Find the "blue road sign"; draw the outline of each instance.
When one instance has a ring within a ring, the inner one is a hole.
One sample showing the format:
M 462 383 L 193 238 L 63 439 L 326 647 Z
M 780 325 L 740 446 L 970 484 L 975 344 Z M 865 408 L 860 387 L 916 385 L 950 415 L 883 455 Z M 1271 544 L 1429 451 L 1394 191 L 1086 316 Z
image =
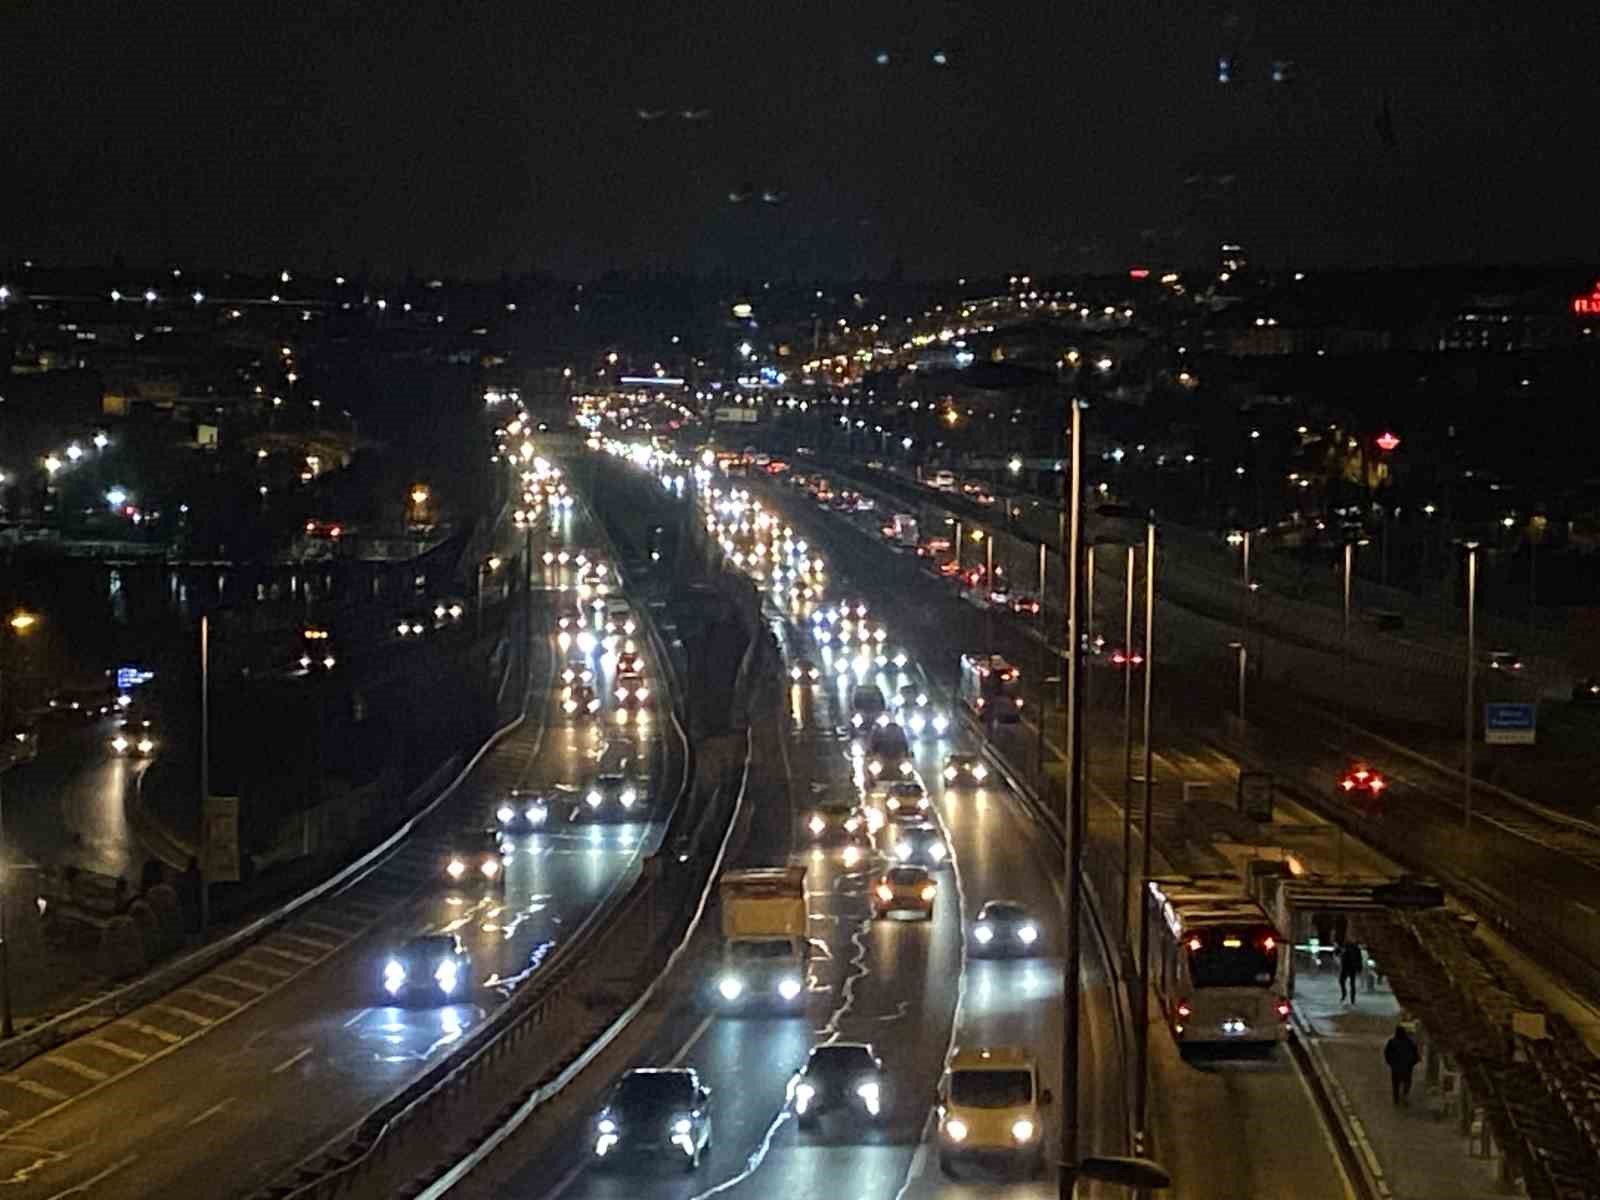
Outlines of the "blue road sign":
M 1509 745 L 1513 744 L 1530 745 L 1536 743 L 1536 721 L 1537 705 L 1532 703 L 1496 703 L 1485 704 L 1484 739 L 1487 744 Z

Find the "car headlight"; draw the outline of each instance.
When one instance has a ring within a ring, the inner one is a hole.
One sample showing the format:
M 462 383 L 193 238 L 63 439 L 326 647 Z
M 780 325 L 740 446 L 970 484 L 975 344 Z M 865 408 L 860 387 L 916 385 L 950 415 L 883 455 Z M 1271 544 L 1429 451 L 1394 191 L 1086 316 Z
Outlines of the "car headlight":
M 858 712 L 852 714 L 850 723 L 855 728 L 860 729 L 864 722 L 862 714 Z
M 967 1136 L 968 1129 L 964 1121 L 958 1118 L 951 1118 L 944 1124 L 944 1134 L 953 1142 L 963 1142 Z
M 801 981 L 795 976 L 786 977 L 779 983 L 778 990 L 781 997 L 787 1001 L 792 1001 L 801 993 L 802 987 Z
M 464 863 L 459 859 L 451 859 L 447 867 L 447 872 L 452 879 L 460 879 L 465 872 L 466 868 Z
M 129 744 L 126 738 L 119 735 L 112 742 L 113 749 L 118 753 L 124 753 L 127 749 Z
M 501 863 L 496 859 L 491 858 L 483 862 L 480 867 L 481 872 L 486 878 L 493 879 L 499 874 L 501 867 Z
M 542 804 L 532 804 L 525 810 L 525 817 L 530 824 L 542 824 L 548 819 L 548 807 Z
M 798 681 L 801 677 L 801 670 L 797 667 L 792 667 L 790 673 L 791 679 Z
M 386 963 L 383 974 L 384 988 L 392 995 L 397 993 L 403 987 L 406 976 L 405 966 L 397 960 L 392 959 Z
M 943 843 L 935 841 L 929 845 L 928 850 L 929 856 L 935 863 L 943 860 L 947 852 Z
M 1017 937 L 1025 944 L 1031 944 L 1037 940 L 1038 934 L 1037 926 L 1031 923 L 1028 923 L 1021 926 L 1017 931 Z
M 632 787 L 625 787 L 621 792 L 619 798 L 621 804 L 625 808 L 631 807 L 637 801 L 637 796 L 636 789 Z
M 563 701 L 563 710 L 569 714 L 576 712 L 577 708 L 576 702 L 570 699 Z
M 910 725 L 913 733 L 920 734 L 927 728 L 927 721 L 919 714 L 911 718 Z
M 742 993 L 744 989 L 743 981 L 739 977 L 732 975 L 725 975 L 718 981 L 718 991 L 725 1000 L 732 1001 L 737 999 Z
M 503 824 L 511 823 L 515 816 L 515 810 L 509 805 L 501 805 L 497 810 L 497 819 Z
M 858 1085 L 856 1089 L 856 1095 L 861 1099 L 869 1114 L 874 1117 L 880 1114 L 881 1106 L 881 1094 L 879 1084 L 873 1081 L 867 1081 Z
M 844 865 L 848 867 L 853 867 L 859 862 L 861 855 L 859 848 L 853 845 L 847 845 L 844 849 L 842 857 Z
M 795 1089 L 795 1109 L 797 1114 L 803 1115 L 816 1095 L 816 1090 L 810 1083 L 800 1083 Z
M 904 861 L 910 859 L 914 852 L 914 848 L 911 843 L 902 840 L 895 848 L 897 857 Z
M 989 773 L 987 767 L 980 762 L 972 768 L 973 777 L 980 782 L 987 778 Z
M 591 809 L 598 808 L 602 802 L 603 797 L 599 791 L 591 789 L 585 796 L 585 802 Z
M 675 1134 L 682 1135 L 686 1135 L 690 1133 L 692 1127 L 689 1118 L 678 1118 L 673 1125 L 673 1130 Z
M 873 759 L 867 763 L 867 769 L 872 776 L 876 777 L 882 773 L 882 764 L 878 759 Z
M 926 902 L 932 902 L 936 894 L 936 886 L 932 884 L 928 884 L 923 887 L 920 892 L 921 898 Z
M 458 982 L 458 965 L 454 960 L 446 959 L 439 963 L 434 973 L 434 978 L 440 989 L 447 994 L 452 992 L 456 989 Z
M 894 897 L 894 893 L 892 888 L 886 884 L 880 886 L 876 889 L 876 893 L 880 899 L 886 902 L 891 901 Z
M 959 773 L 955 767 L 946 767 L 943 772 L 943 776 L 946 781 L 953 781 Z
M 641 702 L 647 701 L 650 695 L 649 689 L 644 686 L 639 686 L 635 692 L 635 698 Z
M 994 932 L 992 928 L 986 923 L 979 923 L 974 930 L 974 935 L 978 942 L 982 944 L 988 944 L 993 940 Z
M 948 719 L 941 713 L 935 715 L 932 720 L 932 726 L 936 734 L 942 735 L 947 731 L 949 724 Z
M 899 773 L 903 775 L 910 775 L 914 769 L 911 761 L 902 759 L 898 765 Z
M 1011 1128 L 1012 1137 L 1019 1143 L 1024 1143 L 1032 1139 L 1035 1133 L 1035 1127 L 1032 1121 L 1024 1118 L 1014 1122 Z
M 597 1125 L 598 1132 L 602 1134 L 613 1134 L 617 1133 L 618 1128 L 615 1121 L 610 1118 L 602 1118 Z
M 826 829 L 826 823 L 820 815 L 813 815 L 808 824 L 808 828 L 813 835 L 821 835 Z

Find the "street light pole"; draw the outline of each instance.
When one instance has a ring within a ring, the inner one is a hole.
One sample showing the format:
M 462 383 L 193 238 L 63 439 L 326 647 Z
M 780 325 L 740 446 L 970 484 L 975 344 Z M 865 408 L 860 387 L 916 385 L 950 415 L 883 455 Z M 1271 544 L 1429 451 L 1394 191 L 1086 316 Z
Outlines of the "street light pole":
M 1134 614 L 1135 556 L 1136 547 L 1131 542 L 1126 545 L 1124 636 L 1123 643 L 1128 661 L 1123 677 L 1123 780 L 1122 795 L 1123 819 L 1120 926 L 1125 951 L 1131 949 L 1128 911 L 1131 867 L 1132 737 L 1132 667 Z
M 10 864 L 3 859 L 9 856 L 9 847 L 3 833 L 3 794 L 0 794 L 0 1036 L 9 1040 L 15 1033 L 9 972 L 9 956 L 8 931 L 6 922 L 11 881 Z M 0 664 L 0 738 L 8 733 L 5 721 L 3 664 Z M 3 767 L 0 767 L 0 786 L 3 786 Z
M 1079 986 L 1081 893 L 1080 870 L 1083 847 L 1083 806 L 1079 770 L 1082 759 L 1082 689 L 1084 678 L 1081 635 L 1083 591 L 1080 587 L 1082 528 L 1082 410 L 1077 397 L 1071 398 L 1069 496 L 1066 508 L 1069 524 L 1062 546 L 1067 583 L 1067 756 L 1065 807 L 1064 881 L 1065 887 L 1061 1093 L 1061 1163 L 1072 1164 L 1078 1161 L 1079 1119 L 1078 1077 L 1081 996 Z M 1074 1186 L 1072 1172 L 1064 1169 L 1059 1175 L 1060 1200 L 1070 1200 Z
M 1470 830 L 1472 817 L 1474 756 L 1473 751 L 1475 674 L 1476 666 L 1476 619 L 1475 610 L 1477 575 L 1477 543 L 1470 541 L 1467 545 L 1467 654 L 1463 730 L 1464 826 Z
M 200 928 L 203 933 L 209 925 L 210 909 L 209 883 L 210 857 L 209 835 L 210 829 L 210 791 L 209 748 L 210 716 L 209 675 L 209 615 L 202 615 L 200 621 L 201 710 L 200 731 L 200 763 L 201 833 L 199 883 Z
M 1143 763 L 1142 862 L 1139 902 L 1139 979 L 1136 1008 L 1135 1039 L 1136 1060 L 1134 1117 L 1136 1145 L 1141 1150 L 1147 1141 L 1148 1080 L 1149 1072 L 1149 993 L 1150 949 L 1148 881 L 1152 873 L 1153 758 L 1151 736 L 1153 657 L 1153 627 L 1156 561 L 1156 529 L 1153 514 L 1147 519 L 1146 538 L 1144 613 Z

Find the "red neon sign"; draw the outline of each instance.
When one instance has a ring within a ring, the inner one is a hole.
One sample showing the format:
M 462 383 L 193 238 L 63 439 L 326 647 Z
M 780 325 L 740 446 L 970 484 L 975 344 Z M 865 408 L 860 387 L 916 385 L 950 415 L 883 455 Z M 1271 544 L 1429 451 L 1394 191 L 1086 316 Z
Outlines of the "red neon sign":
M 1576 297 L 1572 302 L 1572 311 L 1577 315 L 1600 315 L 1600 281 L 1597 281 L 1589 295 Z
M 1375 441 L 1379 449 L 1385 452 L 1392 452 L 1399 446 L 1401 439 L 1391 431 L 1386 431 L 1378 435 Z

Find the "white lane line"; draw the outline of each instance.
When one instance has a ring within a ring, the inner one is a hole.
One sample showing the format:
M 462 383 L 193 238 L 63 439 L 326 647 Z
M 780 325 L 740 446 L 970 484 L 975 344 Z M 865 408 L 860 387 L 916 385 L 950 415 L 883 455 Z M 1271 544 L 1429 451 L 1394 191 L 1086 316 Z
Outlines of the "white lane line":
M 308 919 L 303 919 L 298 922 L 298 926 L 318 931 L 334 937 L 341 943 L 350 939 L 360 933 L 360 927 L 354 930 L 341 928 L 326 922 Z
M 128 1019 L 122 1023 L 140 1033 L 160 1041 L 168 1045 L 174 1045 L 184 1040 L 181 1036 L 137 1020 Z
M 84 1043 L 134 1062 L 145 1062 L 149 1056 L 145 1053 L 102 1038 L 87 1038 Z
M 220 994 L 190 986 L 183 989 L 186 993 L 222 1007 L 230 1009 L 237 1008 L 243 1002 L 237 999 L 224 996 Z
M 98 1173 L 80 1183 L 52 1195 L 46 1200 L 62 1200 L 69 1196 L 86 1194 L 92 1186 L 104 1180 L 133 1162 L 138 1158 L 138 1154 L 129 1154 Z
M 236 1097 L 230 1097 L 211 1106 L 185 1123 L 185 1128 L 191 1128 L 198 1125 L 223 1111 L 235 1102 Z
M 217 980 L 239 988 L 257 995 L 263 995 L 272 990 L 270 986 L 247 980 L 231 975 L 214 972 L 211 977 Z
M 314 965 L 317 960 L 310 956 L 290 951 L 266 943 L 262 943 L 257 946 L 258 950 L 296 963 L 303 966 Z
M 248 959 L 242 959 L 239 964 L 280 980 L 286 980 L 294 977 L 296 972 L 274 966 L 270 966 Z M 257 946 L 258 950 L 266 948 L 263 946 Z
M 312 1046 L 307 1046 L 288 1059 L 274 1067 L 270 1073 L 275 1075 L 285 1071 L 312 1053 Z
M 690 1052 L 713 1023 L 715 1018 L 715 1014 L 709 1014 L 703 1019 L 684 1043 L 680 1047 L 669 1062 L 668 1067 L 679 1067 Z
M 324 954 L 328 953 L 338 948 L 338 943 L 331 943 L 323 940 L 285 932 L 281 932 L 276 935 L 278 940 L 307 946 Z
M 359 1022 L 372 1011 L 370 1008 L 363 1008 L 342 1024 L 347 1029 Z
M 155 1004 L 150 1006 L 153 1011 L 168 1013 L 203 1027 L 213 1024 L 213 1018 L 204 1015 L 179 1006 L 168 1004 Z
M 101 1082 L 109 1078 L 108 1073 L 81 1063 L 69 1058 L 62 1054 L 54 1054 L 45 1057 L 42 1061 L 47 1064 L 54 1065 L 91 1082 Z
M 0 1081 L 22 1090 L 55 1102 L 60 1102 L 69 1099 L 68 1094 L 28 1078 L 12 1075 L 0 1076 Z

